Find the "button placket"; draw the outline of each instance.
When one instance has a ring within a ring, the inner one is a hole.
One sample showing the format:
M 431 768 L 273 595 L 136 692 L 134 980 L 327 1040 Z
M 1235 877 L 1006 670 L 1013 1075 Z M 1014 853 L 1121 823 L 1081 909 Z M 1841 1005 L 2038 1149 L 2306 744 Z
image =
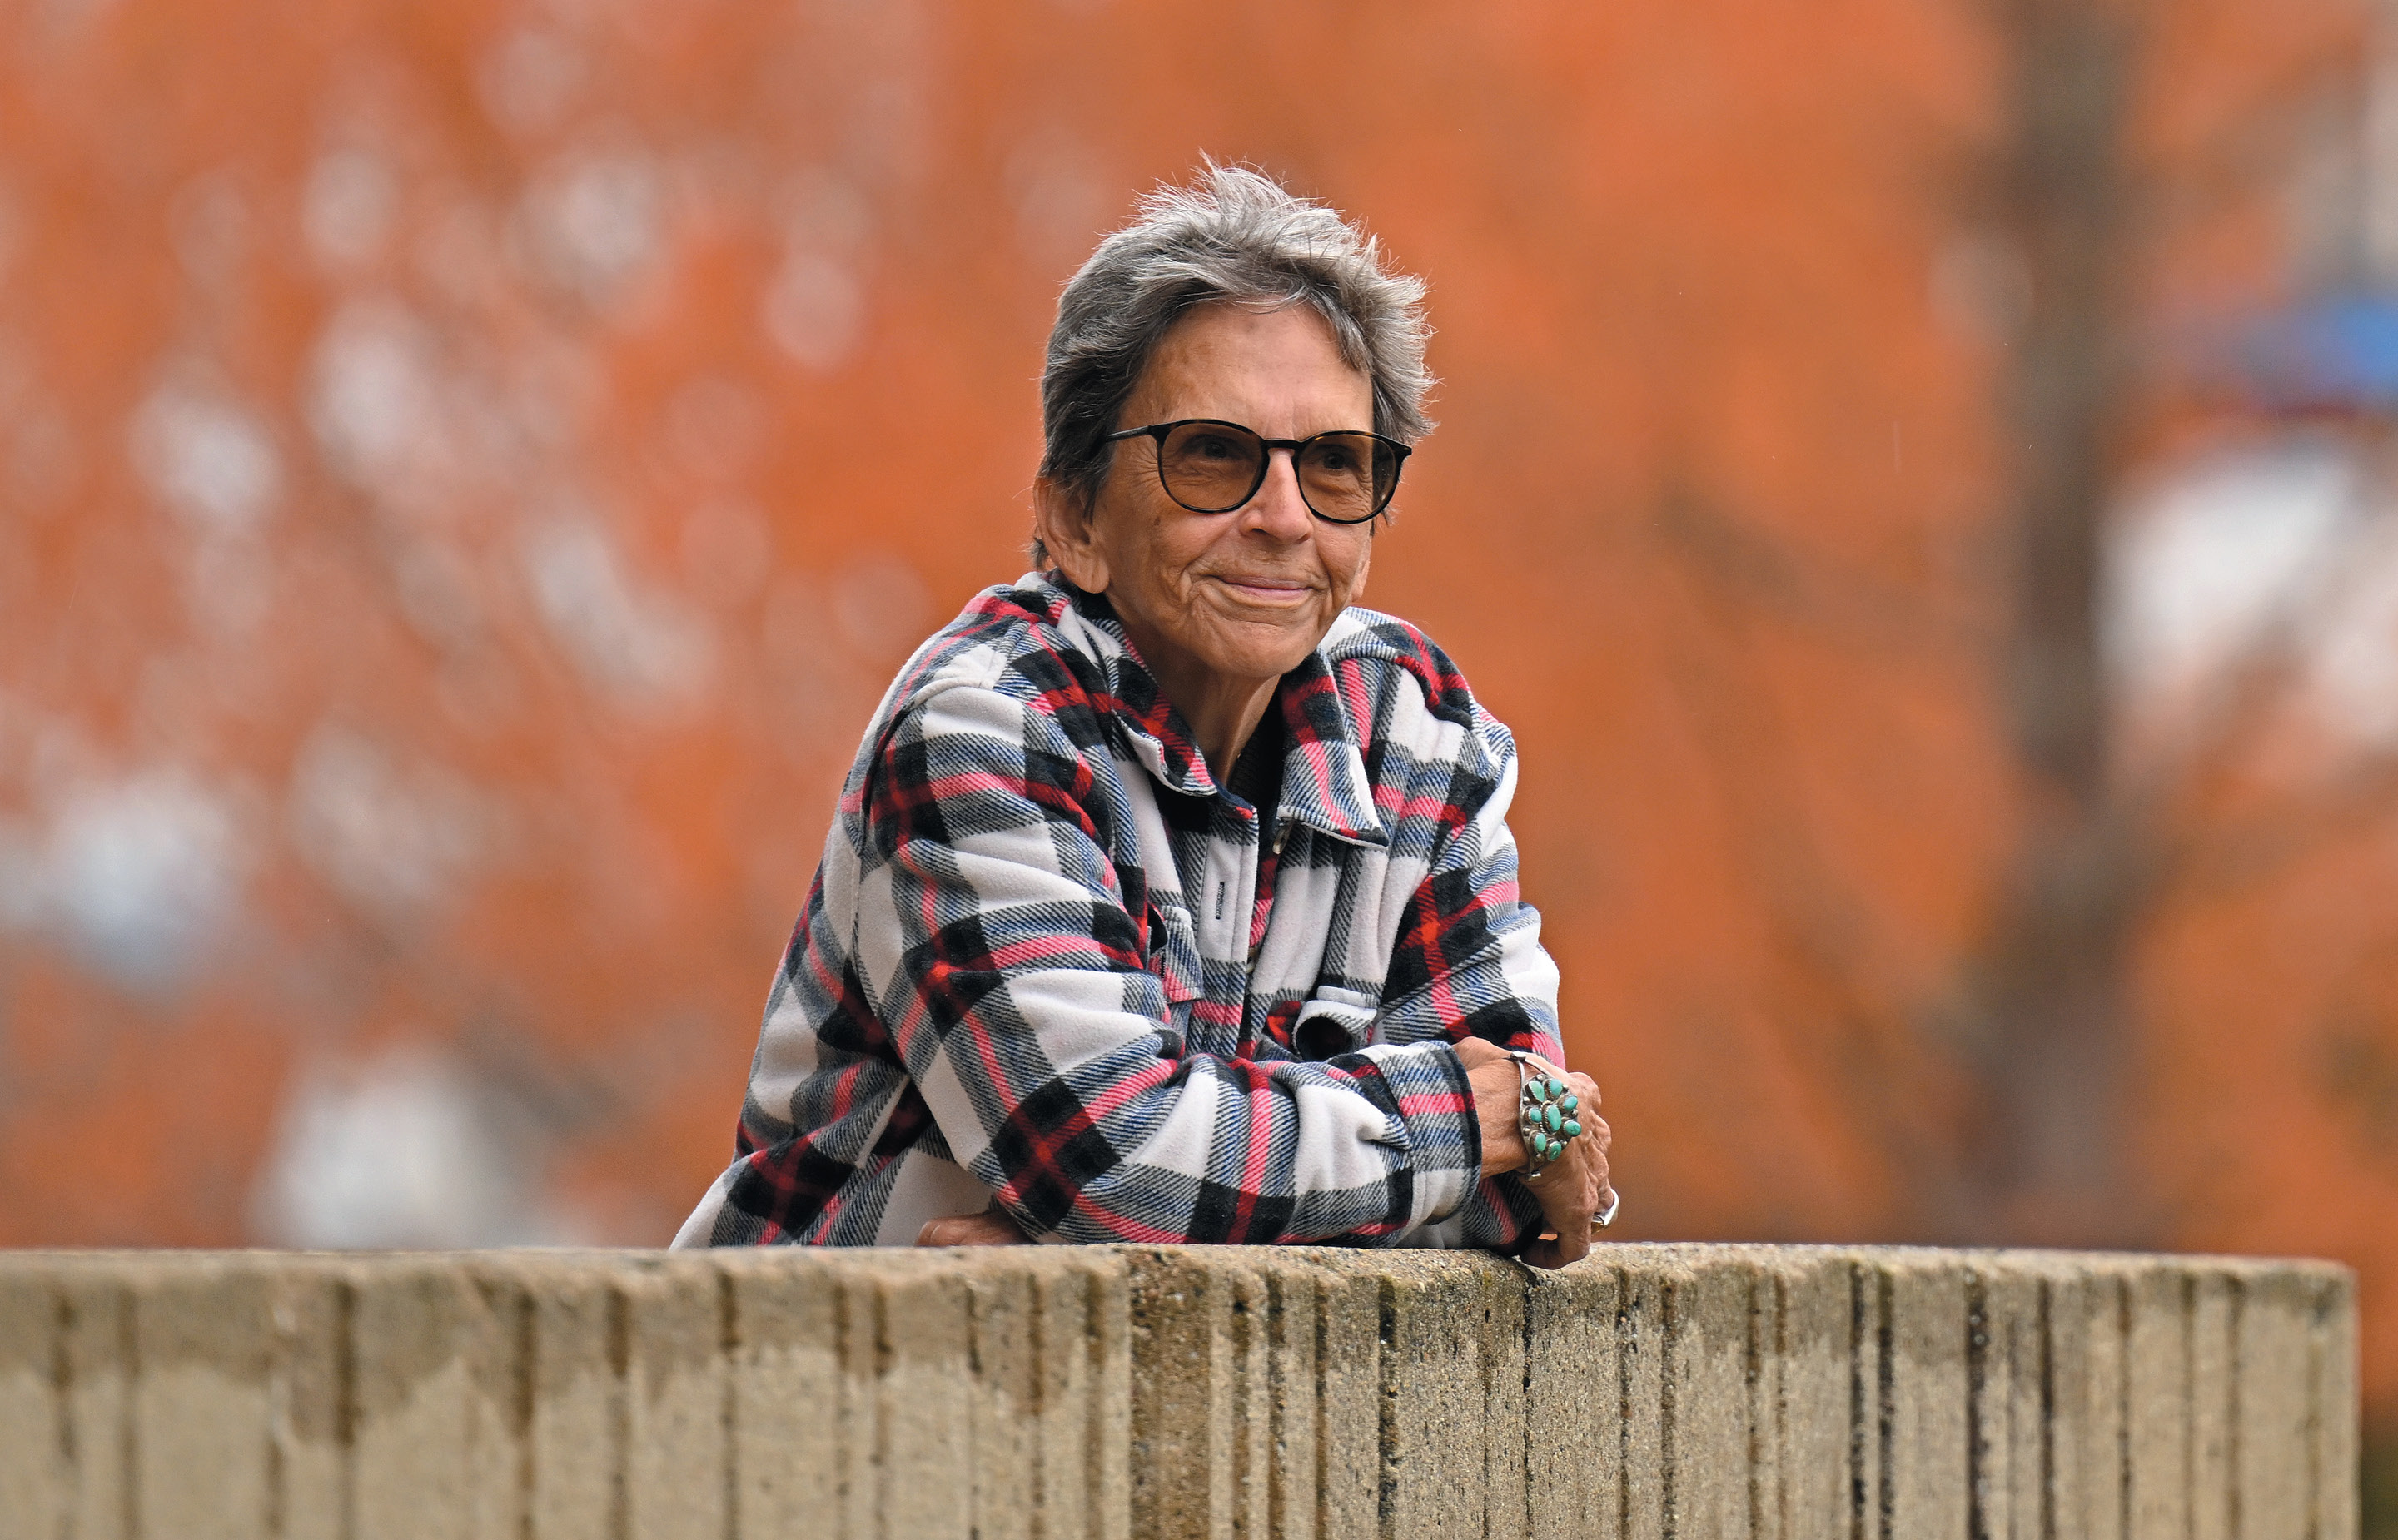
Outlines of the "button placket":
M 1253 893 L 1249 923 L 1252 940 L 1247 951 L 1248 965 L 1253 974 L 1263 949 L 1265 935 L 1270 926 L 1273 898 L 1261 866 Z M 1281 858 L 1288 837 L 1288 822 L 1279 819 L 1271 849 L 1278 875 Z
M 1236 824 L 1250 817 L 1240 810 L 1226 808 L 1223 823 L 1236 825 L 1230 829 L 1219 824 L 1219 834 L 1209 841 L 1205 879 L 1204 908 L 1196 917 L 1202 927 L 1201 946 L 1206 957 L 1219 962 L 1245 962 L 1250 951 L 1246 945 L 1258 866 L 1258 848 L 1254 837 L 1240 838 Z

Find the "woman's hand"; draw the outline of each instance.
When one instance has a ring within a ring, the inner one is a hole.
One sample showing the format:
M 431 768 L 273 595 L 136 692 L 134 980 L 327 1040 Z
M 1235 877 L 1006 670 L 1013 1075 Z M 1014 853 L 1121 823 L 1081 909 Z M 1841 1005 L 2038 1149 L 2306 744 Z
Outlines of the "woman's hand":
M 1587 1075 L 1560 1071 L 1535 1058 L 1535 1066 L 1561 1078 L 1581 1101 L 1576 1115 L 1583 1132 L 1567 1143 L 1566 1153 L 1526 1183 L 1541 1208 L 1547 1233 L 1519 1254 L 1530 1265 L 1554 1269 L 1583 1258 L 1589 1249 L 1593 1217 L 1613 1199 L 1609 1169 L 1610 1129 L 1596 1114 L 1600 1093 Z M 1474 1091 L 1483 1138 L 1483 1175 L 1488 1176 L 1522 1169 L 1529 1162 L 1516 1120 L 1523 1078 L 1509 1052 L 1483 1039 L 1469 1038 L 1454 1045 Z
M 1028 1239 L 995 1200 L 985 1211 L 974 1214 L 950 1216 L 928 1222 L 921 1230 L 914 1245 L 921 1247 L 992 1246 L 1030 1244 Z

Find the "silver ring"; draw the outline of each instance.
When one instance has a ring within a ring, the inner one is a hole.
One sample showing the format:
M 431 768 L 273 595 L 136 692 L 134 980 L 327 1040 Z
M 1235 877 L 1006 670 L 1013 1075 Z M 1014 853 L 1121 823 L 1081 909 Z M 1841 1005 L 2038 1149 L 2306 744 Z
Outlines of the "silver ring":
M 1591 1222 L 1594 1232 L 1610 1225 L 1616 1217 L 1621 1202 L 1621 1192 L 1611 1187 L 1610 1200 L 1604 1211 L 1593 1215 Z

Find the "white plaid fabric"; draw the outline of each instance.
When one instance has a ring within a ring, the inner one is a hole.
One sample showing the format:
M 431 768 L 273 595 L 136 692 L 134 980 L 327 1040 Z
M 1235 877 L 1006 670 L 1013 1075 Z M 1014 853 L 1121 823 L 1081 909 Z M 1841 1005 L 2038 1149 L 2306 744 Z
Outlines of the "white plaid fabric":
M 1217 782 L 1102 599 L 1031 573 L 981 596 L 908 663 L 864 736 L 806 907 L 771 992 L 731 1166 L 710 1188 L 675 1243 L 910 1244 L 925 1221 L 998 1204 L 1040 1240 L 1520 1246 L 1537 1230 L 1537 1209 L 1516 1177 L 1478 1180 L 1480 1132 L 1453 1043 L 1467 1034 L 1557 1057 L 1556 970 L 1538 943 L 1538 915 L 1517 897 L 1516 850 L 1503 818 L 1516 783 L 1513 742 L 1427 637 L 1394 618 L 1352 609 L 1280 690 L 1281 793 L 1268 810 Z

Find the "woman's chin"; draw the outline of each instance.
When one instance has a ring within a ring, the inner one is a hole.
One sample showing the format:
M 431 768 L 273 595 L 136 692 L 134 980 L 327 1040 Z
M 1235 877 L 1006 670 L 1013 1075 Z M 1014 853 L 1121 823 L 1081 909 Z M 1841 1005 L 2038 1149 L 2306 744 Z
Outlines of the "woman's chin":
M 1203 670 L 1224 682 L 1277 679 L 1298 665 L 1320 642 L 1334 617 L 1320 606 L 1286 609 L 1263 609 L 1216 602 L 1198 606 L 1185 613 L 1183 624 L 1161 639 Z
M 1313 649 L 1319 636 L 1276 636 L 1264 646 L 1253 642 L 1212 650 L 1206 661 L 1212 671 L 1228 679 L 1252 680 L 1277 679 L 1299 664 Z

